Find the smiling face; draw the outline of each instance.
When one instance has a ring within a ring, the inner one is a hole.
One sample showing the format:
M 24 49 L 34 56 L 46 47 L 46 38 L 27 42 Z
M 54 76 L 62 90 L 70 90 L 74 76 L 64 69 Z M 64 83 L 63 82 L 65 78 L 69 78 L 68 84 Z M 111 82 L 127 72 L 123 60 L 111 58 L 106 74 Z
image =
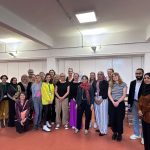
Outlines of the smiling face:
M 48 74 L 45 79 L 47 81 L 45 82 L 50 82 L 51 78 L 50 74 L 49 76 Z
M 20 98 L 21 101 L 25 101 L 25 94 L 21 93 L 19 98 Z
M 73 70 L 74 69 L 70 68 L 68 70 L 68 75 L 71 76 L 73 75 Z
M 97 78 L 99 80 L 103 80 L 104 76 L 104 73 L 100 71 L 99 73 L 98 71 Z
M 137 69 L 135 73 L 136 79 L 138 80 L 142 80 L 143 78 L 143 76 L 144 72 L 142 71 L 143 70 Z
M 17 79 L 15 78 L 13 78 L 12 82 L 13 84 L 17 84 Z
M 119 76 L 114 74 L 113 73 L 112 78 L 114 82 L 118 82 L 119 80 Z
M 78 81 L 79 77 L 79 76 L 76 72 L 74 75 L 74 81 Z
M 144 77 L 144 83 L 146 84 L 150 84 L 150 76 L 146 75 Z
M 64 82 L 66 79 L 66 77 L 64 73 L 61 73 L 60 76 L 60 80 Z
M 90 74 L 90 80 L 94 81 L 93 80 L 97 77 L 95 77 L 95 74 L 96 73 L 92 72 Z
M 84 76 L 82 78 L 82 83 L 88 83 L 88 78 Z

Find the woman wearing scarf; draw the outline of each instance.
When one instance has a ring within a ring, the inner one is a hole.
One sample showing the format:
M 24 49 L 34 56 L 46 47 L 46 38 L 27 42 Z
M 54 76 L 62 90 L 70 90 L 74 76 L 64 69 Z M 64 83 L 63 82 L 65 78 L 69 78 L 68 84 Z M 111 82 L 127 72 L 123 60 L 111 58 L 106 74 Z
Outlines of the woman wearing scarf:
M 95 99 L 94 106 L 95 110 L 96 120 L 98 126 L 99 136 L 103 136 L 107 134 L 108 128 L 108 98 L 107 100 L 108 96 L 108 82 L 107 82 L 103 72 L 101 70 L 99 73 L 98 71 L 97 77 L 98 81 L 97 79 L 96 86 Z
M 142 119 L 143 134 L 144 142 L 145 150 L 150 150 L 150 71 L 148 74 L 147 72 L 144 76 L 144 82 L 142 94 L 139 100 L 139 115 Z
M 17 78 L 13 77 L 14 78 L 11 78 L 10 82 L 10 86 L 8 88 L 9 105 L 9 117 L 8 126 L 10 127 L 14 127 L 15 125 L 15 103 L 18 98 L 19 94 L 21 93 L 21 89 L 19 85 L 17 85 Z
M 82 120 L 83 113 L 85 112 L 85 128 L 84 133 L 87 134 L 88 134 L 90 120 L 91 118 L 91 110 L 93 109 L 94 97 L 94 92 L 92 87 L 88 82 L 88 77 L 84 75 L 82 77 L 82 82 L 78 88 L 76 101 L 77 105 L 77 128 L 75 129 L 75 133 L 78 133 L 81 128 Z

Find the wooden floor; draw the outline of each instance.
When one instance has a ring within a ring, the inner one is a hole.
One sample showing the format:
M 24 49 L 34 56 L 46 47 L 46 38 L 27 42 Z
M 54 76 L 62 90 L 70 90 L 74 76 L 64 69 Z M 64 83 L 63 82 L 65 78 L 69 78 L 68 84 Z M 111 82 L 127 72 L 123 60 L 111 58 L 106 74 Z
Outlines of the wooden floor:
M 10 128 L 0 129 L 0 150 L 52 150 L 143 150 L 144 148 L 142 144 L 141 146 L 140 139 L 132 142 L 129 138 L 129 137 L 132 133 L 132 128 L 130 128 L 125 122 L 125 132 L 123 137 L 123 141 L 121 142 L 112 141 L 111 139 L 111 135 L 112 133 L 110 129 L 108 135 L 103 137 L 99 137 L 97 132 L 96 134 L 95 129 L 90 129 L 90 133 L 88 135 L 84 135 L 82 130 L 79 134 L 75 134 L 72 129 L 66 130 L 65 129 L 55 130 L 53 128 L 52 132 L 48 133 L 44 132 L 40 130 L 36 131 L 28 131 L 27 133 L 21 134 L 16 133 L 15 128 Z

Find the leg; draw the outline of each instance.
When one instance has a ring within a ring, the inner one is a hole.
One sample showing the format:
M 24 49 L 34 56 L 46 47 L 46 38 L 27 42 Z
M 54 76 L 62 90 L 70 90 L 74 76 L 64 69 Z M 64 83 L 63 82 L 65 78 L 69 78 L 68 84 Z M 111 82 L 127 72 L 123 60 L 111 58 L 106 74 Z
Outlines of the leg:
M 135 102 L 134 101 L 132 109 L 133 121 L 133 125 L 134 135 L 139 136 L 140 136 L 139 126 L 139 122 L 138 109 L 138 104 L 139 103 Z
M 75 105 L 76 105 L 74 101 L 74 100 L 71 99 L 70 102 L 70 118 L 69 123 L 71 127 L 75 126 L 74 127 L 76 126 L 75 121 Z
M 51 108 L 51 122 L 55 122 L 56 121 L 56 117 L 55 106 L 55 100 L 54 98 Z
M 101 134 L 107 134 L 108 128 L 108 100 L 106 99 L 104 100 L 103 101 L 100 105 L 100 128 L 99 129 Z
M 80 130 L 81 128 L 82 122 L 82 118 L 84 110 L 84 104 L 81 104 L 81 105 L 77 107 L 77 129 Z
M 88 130 L 89 128 L 89 126 L 91 118 L 91 111 L 90 106 L 87 102 L 85 105 L 86 105 L 85 108 L 85 129 Z
M 68 123 L 68 117 L 69 119 L 68 114 L 68 98 L 66 98 L 66 99 L 62 101 L 62 113 L 63 117 L 62 115 L 62 121 L 63 125 L 69 124 Z
M 42 118 L 42 104 L 41 99 L 40 97 L 39 104 L 39 114 L 38 123 L 38 127 L 40 127 L 40 125 Z
M 4 128 L 5 127 L 4 122 L 4 103 L 3 99 L 0 103 L 0 119 L 1 127 Z
M 61 101 L 60 103 L 58 98 L 57 97 L 55 102 L 56 102 L 55 110 L 56 112 L 56 124 L 61 124 L 61 116 L 60 118 L 61 110 Z
M 99 130 L 100 128 L 100 105 L 98 105 L 95 103 L 94 102 L 95 113 L 96 121 L 98 128 Z
M 48 105 L 43 105 L 43 124 L 46 125 L 47 118 L 48 112 Z
M 23 128 L 24 127 L 20 124 L 21 123 L 17 121 L 16 124 L 16 132 L 21 133 L 24 131 Z
M 4 116 L 5 122 L 5 126 L 8 125 L 9 111 L 9 101 L 8 100 L 4 100 Z

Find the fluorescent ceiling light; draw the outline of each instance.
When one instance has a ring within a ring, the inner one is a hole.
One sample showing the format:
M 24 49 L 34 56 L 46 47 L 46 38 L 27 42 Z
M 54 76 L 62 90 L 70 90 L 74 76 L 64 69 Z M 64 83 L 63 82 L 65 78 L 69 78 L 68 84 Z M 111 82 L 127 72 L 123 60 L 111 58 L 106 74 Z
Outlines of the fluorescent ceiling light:
M 97 21 L 97 19 L 94 11 L 90 11 L 92 12 L 82 13 L 76 14 L 76 16 L 79 22 L 82 23 L 95 22 Z
M 9 38 L 5 39 L 0 39 L 1 42 L 8 43 L 14 43 L 21 42 L 19 39 L 15 38 Z
M 103 34 L 107 33 L 107 29 L 105 28 L 97 28 L 95 29 L 83 30 L 80 32 L 84 35 L 96 35 Z

